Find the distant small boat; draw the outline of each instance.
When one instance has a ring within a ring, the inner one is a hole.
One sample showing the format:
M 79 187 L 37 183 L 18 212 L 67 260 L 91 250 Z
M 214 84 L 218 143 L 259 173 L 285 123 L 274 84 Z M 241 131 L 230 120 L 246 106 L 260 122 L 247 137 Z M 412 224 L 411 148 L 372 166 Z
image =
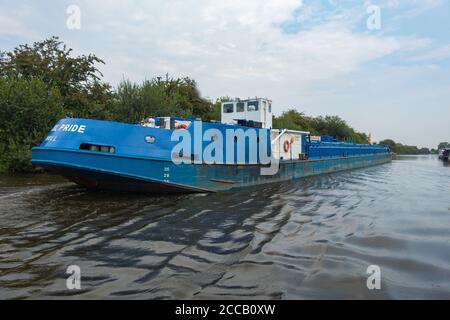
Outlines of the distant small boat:
M 32 163 L 45 168 L 88 188 L 157 193 L 170 192 L 216 192 L 274 182 L 278 182 L 315 175 L 382 164 L 392 160 L 389 148 L 381 145 L 340 142 L 329 136 L 313 136 L 308 132 L 272 128 L 272 117 L 271 100 L 257 98 L 222 103 L 222 122 L 204 122 L 195 118 L 161 117 L 149 118 L 139 124 L 128 124 L 116 122 L 68 118 L 60 120 L 39 147 L 32 148 Z
M 449 161 L 450 155 L 450 148 L 446 148 L 439 150 L 439 159 L 443 160 L 444 161 Z

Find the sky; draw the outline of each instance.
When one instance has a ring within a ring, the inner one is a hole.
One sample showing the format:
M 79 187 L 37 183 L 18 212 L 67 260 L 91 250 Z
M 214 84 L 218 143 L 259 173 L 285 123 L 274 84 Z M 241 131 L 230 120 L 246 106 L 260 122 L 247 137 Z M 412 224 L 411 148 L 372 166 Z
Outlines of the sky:
M 124 79 L 139 82 L 169 73 L 172 77 L 189 76 L 196 80 L 203 96 L 213 99 L 223 96 L 247 98 L 257 96 L 272 99 L 275 115 L 293 107 L 308 115 L 338 115 L 359 131 L 372 133 L 375 142 L 388 138 L 405 144 L 436 148 L 439 142 L 450 141 L 450 0 L 384 0 L 376 1 L 328 0 L 318 1 L 296 0 L 145 0 L 98 0 L 10 1 L 0 0 L 0 50 L 8 51 L 21 44 L 39 41 L 51 36 L 57 36 L 78 54 L 94 53 L 106 62 L 101 68 L 105 80 L 115 86 Z

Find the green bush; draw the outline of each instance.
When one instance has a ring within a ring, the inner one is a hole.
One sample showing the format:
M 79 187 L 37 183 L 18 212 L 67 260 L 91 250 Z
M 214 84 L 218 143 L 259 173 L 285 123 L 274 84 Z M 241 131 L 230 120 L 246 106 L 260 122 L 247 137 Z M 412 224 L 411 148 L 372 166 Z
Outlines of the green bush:
M 72 49 L 68 49 L 58 38 L 53 37 L 40 42 L 36 42 L 31 45 L 21 45 L 10 52 L 0 52 L 0 171 L 28 171 L 32 167 L 30 161 L 30 148 L 42 141 L 57 120 L 66 116 L 106 119 L 112 119 L 113 93 L 109 84 L 100 82 L 101 73 L 95 65 L 104 63 L 94 55 L 71 56 Z
M 147 81 L 140 85 L 134 84 L 129 81 L 123 81 L 118 86 L 116 94 L 116 104 L 114 118 L 115 120 L 125 122 L 135 123 L 146 117 L 153 116 L 161 116 L 170 114 L 182 116 L 183 115 L 187 115 L 189 113 L 183 113 L 181 108 L 177 108 L 177 102 L 174 96 L 168 96 L 163 87 L 155 85 L 153 81 Z
M 27 145 L 19 144 L 10 144 L 2 153 L 0 164 L 0 172 L 7 172 L 11 173 L 20 172 L 32 172 L 36 170 L 31 163 L 31 146 Z
M 39 42 L 35 42 L 31 45 L 20 45 L 10 52 L 0 52 L 0 77 L 6 79 L 10 78 L 27 79 L 41 79 L 51 91 L 54 87 L 59 90 L 66 113 L 75 117 L 97 118 L 101 119 L 110 116 L 110 101 L 112 97 L 111 86 L 100 81 L 102 74 L 97 67 L 98 64 L 104 64 L 104 62 L 93 54 L 73 56 L 72 50 L 56 37 L 52 37 Z
M 169 78 L 167 75 L 165 79 L 158 77 L 144 82 L 140 85 L 131 83 L 130 81 L 122 81 L 118 86 L 115 95 L 115 105 L 113 118 L 118 121 L 134 123 L 139 121 L 146 117 L 153 116 L 165 116 L 170 115 L 183 117 L 192 116 L 199 117 L 208 120 L 213 116 L 214 108 L 212 103 L 208 100 L 201 97 L 196 85 L 195 81 L 188 78 Z
M 39 144 L 58 119 L 64 117 L 64 113 L 61 95 L 57 89 L 49 89 L 43 81 L 38 79 L 34 79 L 0 78 L 0 149 L 1 153 L 0 164 L 0 168 L 4 171 L 18 171 L 31 168 L 30 163 L 31 153 L 30 151 L 32 146 Z

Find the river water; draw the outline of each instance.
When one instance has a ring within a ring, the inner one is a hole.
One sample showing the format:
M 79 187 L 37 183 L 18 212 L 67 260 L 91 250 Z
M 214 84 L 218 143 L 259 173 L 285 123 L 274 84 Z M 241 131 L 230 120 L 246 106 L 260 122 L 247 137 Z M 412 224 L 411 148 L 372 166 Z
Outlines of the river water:
M 91 192 L 55 176 L 41 174 L 15 177 L 0 176 L 0 299 L 19 298 L 44 299 L 76 298 L 177 299 L 230 299 L 234 298 L 291 299 L 398 299 L 403 298 L 450 299 L 450 168 L 433 156 L 404 156 L 384 165 L 226 193 L 213 194 L 162 196 Z M 81 268 L 81 290 L 68 290 L 66 286 L 66 268 L 75 264 Z M 367 268 L 373 264 L 380 268 L 381 289 L 369 290 L 367 286 Z

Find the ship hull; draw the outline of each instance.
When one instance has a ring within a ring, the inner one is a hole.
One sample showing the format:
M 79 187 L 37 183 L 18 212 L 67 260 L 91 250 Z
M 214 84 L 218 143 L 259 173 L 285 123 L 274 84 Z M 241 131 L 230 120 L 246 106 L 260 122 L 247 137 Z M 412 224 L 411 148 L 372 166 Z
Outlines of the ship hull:
M 269 176 L 261 175 L 261 165 L 237 165 L 175 164 L 173 162 L 141 157 L 120 156 L 98 152 L 41 147 L 35 147 L 33 151 L 33 163 L 55 173 L 59 174 L 76 183 L 91 189 L 100 189 L 133 192 L 156 193 L 199 193 L 224 191 L 270 183 L 286 181 L 316 175 L 325 174 L 383 164 L 391 161 L 391 156 L 387 154 L 379 154 L 345 157 L 338 157 L 309 160 L 298 160 L 281 162 L 277 174 Z

